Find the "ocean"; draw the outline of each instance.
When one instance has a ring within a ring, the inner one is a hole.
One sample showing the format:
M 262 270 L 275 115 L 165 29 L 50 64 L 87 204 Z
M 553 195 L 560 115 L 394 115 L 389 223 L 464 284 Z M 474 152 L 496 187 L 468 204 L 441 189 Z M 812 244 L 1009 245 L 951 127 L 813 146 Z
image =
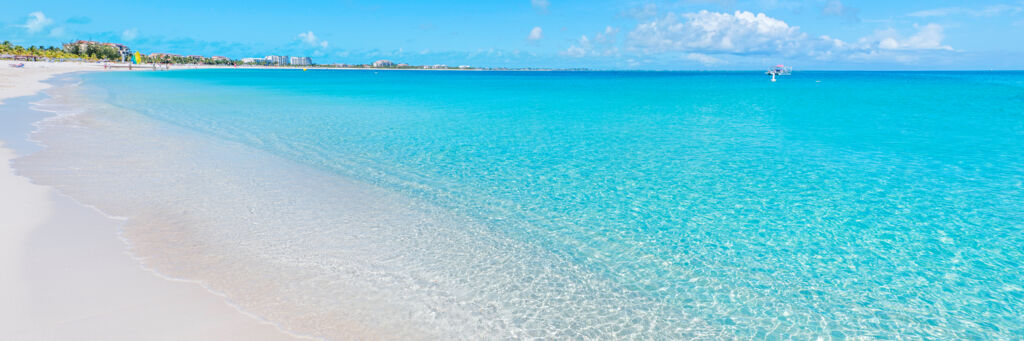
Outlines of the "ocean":
M 297 334 L 334 339 L 476 339 L 535 338 L 750 339 L 755 338 L 1016 339 L 1024 334 L 1024 72 L 797 72 L 774 83 L 761 72 L 479 72 L 272 70 L 193 70 L 168 72 L 78 74 L 63 79 L 37 107 L 58 115 L 40 123 L 35 137 L 48 148 L 15 162 L 19 171 L 112 215 L 128 218 L 122 235 L 140 261 L 166 276 L 199 281 L 240 308 Z

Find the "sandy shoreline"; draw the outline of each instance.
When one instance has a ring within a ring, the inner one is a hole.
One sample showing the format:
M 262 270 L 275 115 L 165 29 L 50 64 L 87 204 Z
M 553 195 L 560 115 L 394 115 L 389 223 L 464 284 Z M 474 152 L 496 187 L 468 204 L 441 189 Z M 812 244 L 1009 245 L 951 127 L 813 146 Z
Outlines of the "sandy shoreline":
M 0 124 L 6 125 L 0 136 L 0 274 L 0 339 L 11 340 L 140 340 L 218 340 L 233 339 L 256 340 L 278 340 L 297 339 L 272 325 L 240 311 L 218 296 L 196 283 L 170 280 L 142 268 L 137 260 L 131 257 L 119 235 L 122 221 L 108 217 L 94 209 L 83 205 L 49 187 L 33 184 L 30 179 L 17 175 L 10 165 L 12 160 L 30 151 L 12 149 L 10 141 L 26 137 L 32 126 L 16 127 L 11 115 L 31 115 L 17 108 L 6 107 L 0 113 Z M 43 81 L 61 73 L 104 70 L 102 64 L 58 63 L 26 63 L 25 68 L 10 68 L 4 60 L 0 73 L 0 105 L 14 98 L 33 95 L 51 86 Z

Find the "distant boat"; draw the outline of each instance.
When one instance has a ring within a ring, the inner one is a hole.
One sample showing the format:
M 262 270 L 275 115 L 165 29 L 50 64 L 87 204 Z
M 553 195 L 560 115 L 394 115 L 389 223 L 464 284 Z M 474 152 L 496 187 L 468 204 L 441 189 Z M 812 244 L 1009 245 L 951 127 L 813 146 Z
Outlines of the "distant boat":
M 792 71 L 792 68 L 781 64 L 775 66 L 768 69 L 765 74 L 771 75 L 772 77 L 771 81 L 776 83 L 776 76 L 790 75 Z

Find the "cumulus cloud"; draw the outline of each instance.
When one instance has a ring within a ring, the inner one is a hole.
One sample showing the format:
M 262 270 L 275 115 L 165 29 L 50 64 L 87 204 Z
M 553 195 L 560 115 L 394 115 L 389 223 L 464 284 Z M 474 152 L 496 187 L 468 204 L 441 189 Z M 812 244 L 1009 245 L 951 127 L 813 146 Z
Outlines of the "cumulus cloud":
M 616 42 L 616 38 L 619 30 L 610 26 L 606 26 L 605 30 L 603 32 L 596 34 L 595 39 L 596 43 L 607 44 L 613 44 Z
M 659 60 L 694 61 L 706 66 L 736 62 L 770 59 L 831 61 L 911 63 L 926 57 L 935 57 L 957 51 L 945 42 L 944 26 L 932 23 L 913 26 L 912 30 L 889 28 L 858 39 L 847 41 L 825 35 L 812 37 L 797 27 L 762 13 L 755 14 L 747 11 L 717 12 L 704 10 L 699 12 L 671 13 L 641 19 L 622 39 L 616 39 L 619 30 L 610 26 L 594 34 L 582 35 L 560 54 L 573 57 L 615 56 L 634 61 Z M 832 4 L 824 2 L 823 15 L 851 16 L 856 11 L 836 1 Z
M 889 61 L 903 63 L 909 63 L 918 60 L 922 52 L 950 52 L 955 51 L 952 47 L 943 43 L 944 37 L 943 27 L 935 23 L 922 26 L 914 26 L 918 30 L 907 38 L 894 29 L 889 29 L 877 31 L 872 35 L 860 39 L 854 42 L 847 42 L 827 36 L 822 36 L 808 43 L 814 47 L 808 51 L 807 55 L 820 60 L 831 60 L 842 59 L 854 61 Z
M 303 32 L 298 35 L 299 40 L 308 45 L 314 47 L 327 48 L 329 44 L 326 40 L 321 40 L 315 36 L 315 34 L 311 31 Z
M 905 39 L 892 36 L 885 37 L 878 42 L 878 48 L 886 50 L 954 50 L 951 46 L 943 44 L 944 34 L 943 26 L 932 23 L 918 27 L 918 32 L 911 36 Z
M 830 0 L 822 10 L 822 14 L 840 17 L 852 22 L 860 22 L 859 14 L 859 10 L 855 8 L 844 5 L 840 0 Z
M 798 27 L 792 26 L 781 20 L 770 17 L 762 13 L 756 14 L 744 11 L 737 11 L 731 14 L 703 11 L 678 15 L 671 13 L 661 18 L 639 24 L 628 36 L 631 47 L 650 53 L 673 51 L 681 51 L 705 53 L 768 53 L 785 51 L 797 45 L 805 36 Z
M 574 57 L 583 57 L 587 55 L 591 51 L 592 47 L 591 43 L 589 39 L 585 34 L 578 39 L 576 43 L 570 46 L 564 54 Z
M 595 56 L 608 56 L 618 54 L 618 49 L 616 45 L 619 29 L 607 25 L 604 30 L 594 35 L 594 39 L 590 39 L 587 35 L 583 35 L 572 45 L 565 51 L 562 54 L 574 57 Z
M 549 5 L 549 1 L 547 0 L 531 0 L 531 4 L 533 7 L 542 11 L 546 11 Z
M 52 19 L 48 18 L 40 11 L 29 13 L 28 18 L 23 26 L 31 33 L 38 32 L 53 23 Z
M 542 28 L 538 26 L 535 26 L 530 32 L 527 38 L 527 39 L 532 40 L 534 41 L 539 40 L 542 38 Z
M 121 36 L 122 40 L 127 41 L 131 41 L 137 38 L 138 36 L 138 29 L 136 28 L 132 28 L 126 30 L 122 32 Z

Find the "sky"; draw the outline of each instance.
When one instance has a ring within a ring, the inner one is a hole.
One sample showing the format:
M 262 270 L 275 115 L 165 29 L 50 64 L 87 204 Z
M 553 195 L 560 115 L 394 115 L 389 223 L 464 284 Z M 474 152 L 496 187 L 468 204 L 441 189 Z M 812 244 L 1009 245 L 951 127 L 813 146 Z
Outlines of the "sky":
M 674 1 L 548 0 L 318 1 L 145 1 L 99 2 L 39 0 L 7 2 L 0 13 L 0 39 L 23 45 L 56 45 L 78 39 L 117 42 L 144 53 L 157 52 L 239 58 L 271 55 L 312 56 L 314 63 L 369 63 L 382 58 L 398 63 L 464 65 L 491 67 L 523 67 L 646 70 L 756 70 L 781 63 L 805 70 L 873 70 L 1024 69 L 1024 0 L 991 1 L 827 0 L 690 0 Z

